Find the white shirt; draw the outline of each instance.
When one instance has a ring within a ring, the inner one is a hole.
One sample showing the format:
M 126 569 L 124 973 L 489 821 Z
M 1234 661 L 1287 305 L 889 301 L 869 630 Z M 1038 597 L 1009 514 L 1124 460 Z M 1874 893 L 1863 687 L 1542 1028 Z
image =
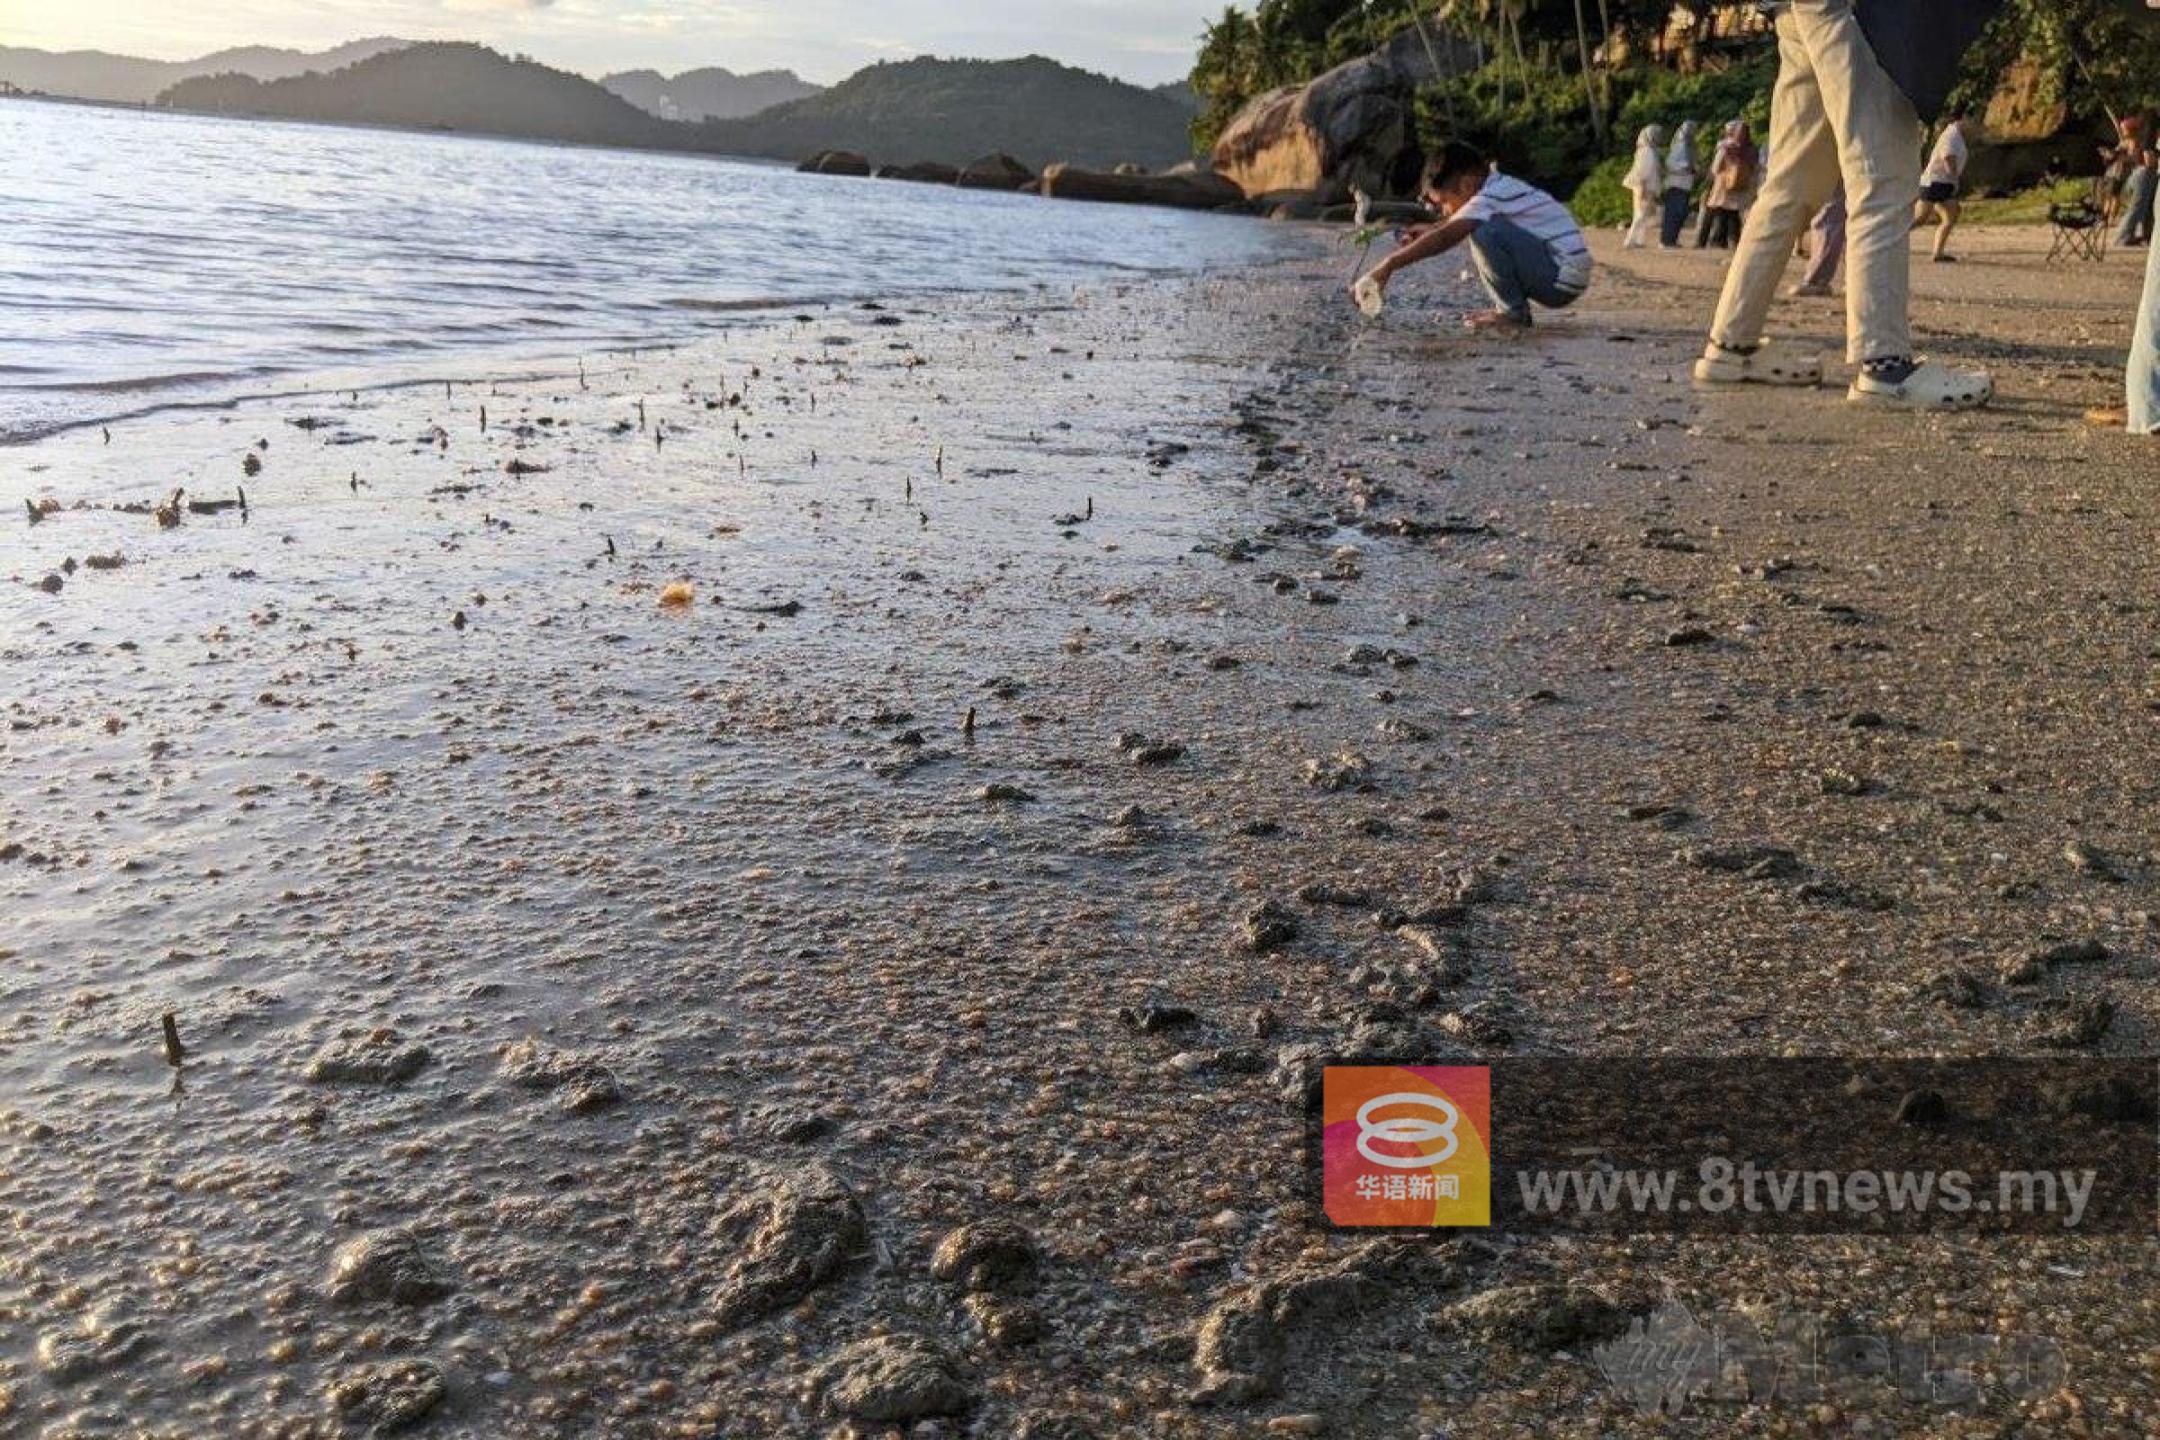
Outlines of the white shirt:
M 1477 222 L 1498 218 L 1508 220 L 1545 244 L 1555 263 L 1557 285 L 1579 292 L 1586 290 L 1592 275 L 1592 258 L 1580 227 L 1570 212 L 1550 194 L 1515 178 L 1497 172 L 1490 176 L 1477 194 L 1456 210 L 1449 219 Z
M 1969 155 L 1969 147 L 1959 122 L 1945 127 L 1938 138 L 1923 176 L 1923 185 L 1945 184 L 1956 185 L 1960 183 Z

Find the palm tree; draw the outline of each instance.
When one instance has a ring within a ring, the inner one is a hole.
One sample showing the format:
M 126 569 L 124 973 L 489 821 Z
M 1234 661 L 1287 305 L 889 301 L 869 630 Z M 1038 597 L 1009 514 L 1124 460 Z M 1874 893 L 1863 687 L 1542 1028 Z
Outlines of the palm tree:
M 1585 88 L 1586 100 L 1590 109 L 1594 139 L 1601 152 L 1606 142 L 1606 122 L 1593 74 L 1593 67 L 1583 4 L 1583 0 L 1573 0 L 1579 55 Z

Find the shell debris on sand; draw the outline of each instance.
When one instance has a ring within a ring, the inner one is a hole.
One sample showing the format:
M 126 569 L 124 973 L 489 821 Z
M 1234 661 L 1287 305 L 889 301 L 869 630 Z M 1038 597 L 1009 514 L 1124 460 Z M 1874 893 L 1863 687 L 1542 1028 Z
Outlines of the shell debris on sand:
M 24 798 L 0 834 L 0 1304 L 0 1433 L 140 1428 L 196 1436 L 759 1437 L 1311 1434 L 1358 1440 L 1627 1430 L 1638 1418 L 1590 1358 L 1605 1329 L 1668 1290 L 1706 1316 L 1781 1297 L 1887 1337 L 1917 1313 L 1939 1334 L 2051 1336 L 2071 1378 L 2051 1393 L 1923 1416 L 1889 1384 L 1839 1393 L 1835 1426 L 1765 1401 L 1768 1428 L 2150 1431 L 2150 1275 L 2110 1236 L 1415 1240 L 1374 1251 L 1321 1228 L 1302 1143 L 1319 1065 L 1348 1057 L 1688 1053 L 2128 1053 L 2154 1031 L 2149 711 L 2123 678 L 2150 618 L 2122 578 L 2147 573 L 2160 492 L 2130 438 L 2065 432 L 2049 405 L 1911 424 L 1798 395 L 1696 395 L 1679 382 L 1704 299 L 1690 256 L 1629 255 L 1529 346 L 1436 358 L 1429 326 L 1362 323 L 1326 242 L 1289 268 L 887 305 L 904 330 L 840 304 L 735 325 L 688 346 L 556 373 L 166 414 L 21 450 L 54 510 L 8 531 L 26 555 L 0 593 L 0 781 Z M 2015 252 L 1933 285 L 2007 287 L 2018 306 L 1920 299 L 1929 333 L 2063 356 L 2089 326 L 2092 387 L 2131 303 L 2129 266 L 2060 275 Z M 225 499 L 246 436 L 283 436 L 249 495 L 259 522 L 156 507 L 178 485 Z M 1445 276 L 1390 295 L 1391 321 L 1471 299 Z M 353 1266 L 354 1299 L 330 1299 L 340 1249 L 388 1232 Z M 674 582 L 697 589 L 696 622 L 652 610 Z M 186 1070 L 161 1063 L 163 1013 L 180 1015 Z M 1788 554 L 1774 582 L 1734 572 Z

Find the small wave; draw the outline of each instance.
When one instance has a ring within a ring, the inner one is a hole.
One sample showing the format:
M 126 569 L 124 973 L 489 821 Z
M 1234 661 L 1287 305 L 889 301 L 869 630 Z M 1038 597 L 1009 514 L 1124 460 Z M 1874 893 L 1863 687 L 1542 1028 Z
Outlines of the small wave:
M 258 366 L 229 371 L 194 371 L 91 381 L 62 381 L 10 386 L 19 390 L 90 394 L 128 394 L 225 382 L 278 373 L 275 368 Z
M 666 297 L 655 302 L 660 308 L 727 313 L 807 307 L 838 303 L 831 297 L 762 297 L 729 300 L 694 297 Z

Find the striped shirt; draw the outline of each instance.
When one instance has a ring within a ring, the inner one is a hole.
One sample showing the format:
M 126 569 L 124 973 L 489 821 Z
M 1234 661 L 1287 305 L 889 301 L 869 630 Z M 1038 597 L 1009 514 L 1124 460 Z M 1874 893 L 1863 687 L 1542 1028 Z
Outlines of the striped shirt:
M 1556 282 L 1560 287 L 1580 293 L 1588 288 L 1592 272 L 1592 258 L 1580 227 L 1569 211 L 1548 193 L 1513 177 L 1495 172 L 1483 185 L 1478 194 L 1458 208 L 1450 219 L 1477 222 L 1498 218 L 1508 220 L 1545 244 L 1557 269 Z

